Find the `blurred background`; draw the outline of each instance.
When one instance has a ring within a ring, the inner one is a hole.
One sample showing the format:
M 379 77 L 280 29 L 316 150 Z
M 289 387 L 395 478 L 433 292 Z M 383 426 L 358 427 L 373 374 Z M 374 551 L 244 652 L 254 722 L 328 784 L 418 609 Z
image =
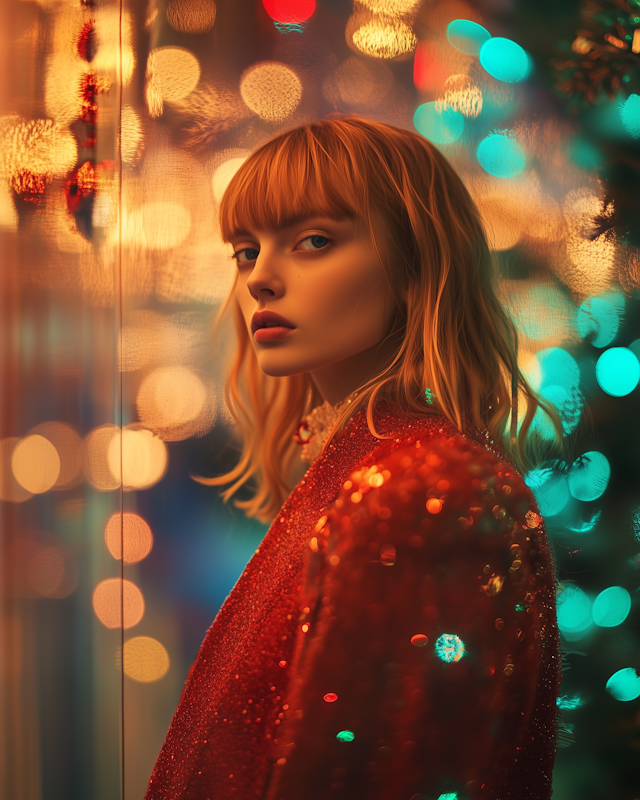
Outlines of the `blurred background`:
M 85 0 L 1 0 L 0 16 L 0 797 L 7 800 L 141 800 L 188 671 L 209 625 L 267 530 L 190 477 L 218 475 L 234 463 L 238 446 L 222 394 L 225 364 L 234 346 L 230 330 L 212 339 L 212 322 L 233 281 L 233 263 L 219 236 L 216 213 L 225 186 L 250 151 L 278 131 L 335 113 L 355 113 L 421 132 L 454 162 L 481 211 L 496 262 L 499 294 L 520 330 L 520 366 L 561 415 L 571 457 L 528 473 L 556 553 L 563 587 L 557 609 L 566 659 L 560 704 L 566 728 L 553 776 L 556 800 L 632 800 L 640 795 L 640 433 L 639 415 L 640 343 L 640 0 L 360 0 Z

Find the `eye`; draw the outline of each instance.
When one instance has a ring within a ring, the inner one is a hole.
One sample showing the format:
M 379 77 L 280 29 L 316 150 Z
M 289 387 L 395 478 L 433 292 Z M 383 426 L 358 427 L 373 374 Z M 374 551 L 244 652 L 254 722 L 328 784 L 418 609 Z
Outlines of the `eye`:
M 253 248 L 244 248 L 240 250 L 233 253 L 232 257 L 236 260 L 238 264 L 243 263 L 247 263 L 256 259 L 259 255 L 259 251 Z
M 300 242 L 299 241 L 298 247 L 303 250 L 310 251 L 321 249 L 330 243 L 330 241 L 326 236 L 316 234 L 307 237 Z

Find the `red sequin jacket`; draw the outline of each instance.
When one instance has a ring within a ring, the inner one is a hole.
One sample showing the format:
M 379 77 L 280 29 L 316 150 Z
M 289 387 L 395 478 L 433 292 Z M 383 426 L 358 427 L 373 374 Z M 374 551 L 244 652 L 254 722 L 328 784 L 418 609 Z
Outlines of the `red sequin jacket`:
M 560 664 L 552 557 L 535 501 L 523 479 L 501 451 L 474 432 L 463 436 L 439 416 L 411 423 L 388 408 L 376 415 L 377 431 L 394 437 L 380 440 L 371 436 L 362 410 L 315 461 L 288 499 L 218 614 L 199 651 L 149 784 L 145 800 L 322 800 L 341 797 L 350 800 L 545 800 L 551 796 Z

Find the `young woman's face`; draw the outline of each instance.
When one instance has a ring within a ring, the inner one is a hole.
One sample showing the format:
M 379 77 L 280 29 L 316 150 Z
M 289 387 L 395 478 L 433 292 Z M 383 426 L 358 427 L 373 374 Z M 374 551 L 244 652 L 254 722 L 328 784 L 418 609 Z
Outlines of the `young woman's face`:
M 268 375 L 279 377 L 309 372 L 323 397 L 333 403 L 339 401 L 378 371 L 389 354 L 389 344 L 379 347 L 392 328 L 396 307 L 366 223 L 358 220 L 335 220 L 318 216 L 280 230 L 250 231 L 231 240 L 238 269 L 237 298 L 261 368 Z M 269 318 L 271 313 L 283 319 Z

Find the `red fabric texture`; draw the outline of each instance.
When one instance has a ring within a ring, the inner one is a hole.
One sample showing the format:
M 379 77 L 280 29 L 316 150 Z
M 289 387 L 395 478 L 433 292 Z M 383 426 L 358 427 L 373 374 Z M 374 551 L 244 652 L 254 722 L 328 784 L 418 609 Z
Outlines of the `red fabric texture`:
M 559 637 L 556 624 L 553 561 L 534 497 L 504 453 L 473 430 L 461 435 L 441 416 L 410 422 L 388 405 L 376 414 L 376 430 L 392 438 L 378 440 L 369 433 L 364 412 L 359 412 L 314 463 L 288 499 L 217 616 L 194 663 L 148 787 L 146 800 L 322 800 L 343 797 L 352 800 L 544 800 L 551 796 L 551 779 L 556 750 L 556 702 L 560 679 Z

